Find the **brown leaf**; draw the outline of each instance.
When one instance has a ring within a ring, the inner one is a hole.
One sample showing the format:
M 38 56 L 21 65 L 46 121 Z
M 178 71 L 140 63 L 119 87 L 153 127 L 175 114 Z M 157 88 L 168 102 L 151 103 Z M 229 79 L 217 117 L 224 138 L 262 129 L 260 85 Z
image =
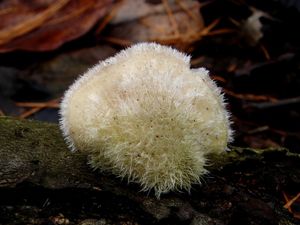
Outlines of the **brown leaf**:
M 103 39 L 120 44 L 124 43 L 126 45 L 137 42 L 148 41 L 152 41 L 174 46 L 185 51 L 190 51 L 192 44 L 202 38 L 202 30 L 205 30 L 203 19 L 200 13 L 200 8 L 201 6 L 199 2 L 190 0 L 184 1 L 180 0 L 172 1 L 168 0 L 156 1 L 155 4 L 145 0 L 138 1 L 132 0 L 125 0 L 122 6 L 118 8 L 118 10 L 111 22 L 112 26 L 107 37 Z
M 12 1 L 8 0 L 0 1 L 0 14 L 1 18 L 0 23 L 0 52 L 7 52 L 19 49 L 33 51 L 44 51 L 56 49 L 64 43 L 77 38 L 89 31 L 107 11 L 113 0 L 36 0 L 26 1 L 18 0 Z

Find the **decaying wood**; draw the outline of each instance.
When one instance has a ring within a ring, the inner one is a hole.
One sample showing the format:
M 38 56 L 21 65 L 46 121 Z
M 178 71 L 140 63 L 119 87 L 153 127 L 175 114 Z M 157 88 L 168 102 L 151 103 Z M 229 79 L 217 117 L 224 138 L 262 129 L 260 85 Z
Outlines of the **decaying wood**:
M 70 153 L 62 137 L 57 125 L 53 124 L 34 121 L 20 120 L 3 117 L 0 120 L 0 150 L 1 154 L 0 165 L 0 187 L 13 187 L 22 182 L 28 182 L 48 188 L 58 189 L 72 187 L 78 188 L 95 186 L 102 182 L 100 178 L 96 176 L 87 164 L 87 156 L 78 152 L 74 153 Z
M 158 220 L 164 219 L 174 215 L 181 220 L 191 220 L 193 224 L 201 224 L 196 221 L 211 218 L 201 212 L 210 212 L 204 207 L 218 207 L 219 202 L 211 202 L 212 195 L 221 194 L 220 200 L 226 195 L 235 197 L 228 197 L 231 204 L 238 204 L 242 205 L 244 201 L 246 205 L 241 207 L 247 207 L 252 204 L 256 207 L 262 207 L 263 201 L 257 197 L 257 194 L 252 195 L 256 190 L 252 190 L 251 184 L 245 188 L 235 180 L 235 176 L 231 171 L 242 172 L 239 166 L 248 163 L 250 172 L 253 176 L 272 177 L 276 175 L 278 179 L 285 180 L 292 179 L 296 184 L 300 185 L 300 158 L 298 154 L 291 153 L 285 149 L 278 149 L 258 150 L 232 147 L 231 151 L 219 156 L 210 157 L 211 164 L 209 168 L 212 177 L 205 178 L 205 183 L 201 188 L 198 184 L 190 193 L 172 193 L 164 196 L 159 200 L 150 194 L 139 192 L 139 185 L 130 184 L 107 174 L 101 174 L 97 171 L 93 171 L 87 164 L 87 156 L 79 152 L 71 153 L 67 148 L 57 124 L 52 124 L 41 122 L 17 119 L 6 117 L 0 117 L 0 188 L 13 188 L 23 183 L 29 183 L 49 189 L 75 188 L 94 189 L 109 192 L 117 196 L 123 196 L 138 204 L 144 211 Z M 266 220 L 275 224 L 279 221 L 289 221 L 289 224 L 293 224 L 293 218 L 281 207 L 277 205 L 273 211 L 266 206 L 257 210 L 262 212 L 261 217 Z M 228 224 L 216 218 L 212 220 L 216 224 Z M 269 197 L 274 203 L 278 205 L 278 198 Z M 248 196 L 247 200 L 241 200 L 244 195 Z M 284 181 L 277 183 L 277 185 L 284 185 Z M 235 210 L 228 209 L 233 215 Z M 225 175 L 231 172 L 233 176 Z M 258 164 L 264 168 L 258 168 Z M 201 201 L 203 205 L 197 204 Z M 276 186 L 270 189 L 275 190 Z M 246 192 L 250 188 L 251 192 Z M 226 210 L 223 208 L 218 210 Z

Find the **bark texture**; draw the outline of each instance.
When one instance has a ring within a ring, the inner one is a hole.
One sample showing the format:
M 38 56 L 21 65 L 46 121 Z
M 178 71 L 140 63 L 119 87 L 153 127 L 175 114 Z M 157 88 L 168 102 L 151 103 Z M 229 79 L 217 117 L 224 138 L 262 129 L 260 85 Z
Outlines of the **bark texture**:
M 92 171 L 87 164 L 87 155 L 78 152 L 72 153 L 68 150 L 57 125 L 41 122 L 17 119 L 6 117 L 0 117 L 0 192 L 4 193 L 21 185 L 28 184 L 47 189 L 64 189 L 73 188 L 81 190 L 96 190 L 122 199 L 120 205 L 124 201 L 131 202 L 134 209 L 131 213 L 136 214 L 135 208 L 141 210 L 132 221 L 143 224 L 159 223 L 164 224 L 177 224 L 177 222 L 188 224 L 234 224 L 235 219 L 239 223 L 245 223 L 243 219 L 235 218 L 240 214 L 245 214 L 244 219 L 249 219 L 249 224 L 292 224 L 296 223 L 290 214 L 282 207 L 284 203 L 279 194 L 291 185 L 300 186 L 300 154 L 292 153 L 285 149 L 274 149 L 260 150 L 232 147 L 232 151 L 216 156 L 211 156 L 210 176 L 206 177 L 202 186 L 195 185 L 191 193 L 172 193 L 165 195 L 160 199 L 156 199 L 152 193 L 138 193 L 140 186 L 122 181 L 109 174 L 101 174 L 97 171 Z M 146 223 L 141 222 L 144 218 L 148 218 Z M 100 223 L 100 220 L 95 220 L 93 224 Z M 84 220 L 79 223 L 84 225 Z

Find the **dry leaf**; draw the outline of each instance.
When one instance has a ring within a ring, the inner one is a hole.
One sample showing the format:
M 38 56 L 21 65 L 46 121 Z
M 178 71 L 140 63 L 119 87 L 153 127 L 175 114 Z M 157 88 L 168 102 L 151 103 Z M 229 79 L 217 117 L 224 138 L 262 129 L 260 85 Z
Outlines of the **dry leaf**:
M 241 27 L 243 35 L 248 43 L 252 46 L 256 45 L 260 40 L 263 36 L 263 34 L 262 29 L 263 25 L 260 20 L 263 17 L 270 18 L 270 16 L 266 13 L 262 11 L 252 7 L 251 8 L 252 13 L 242 25 L 242 27 Z
M 193 43 L 201 38 L 201 32 L 204 28 L 204 24 L 203 19 L 200 13 L 200 3 L 196 1 L 188 0 L 185 1 L 181 0 L 172 1 L 166 0 L 156 3 L 148 3 L 151 1 L 143 0 L 139 1 L 131 0 L 124 0 L 122 5 L 119 9 L 111 22 L 112 26 L 107 40 L 115 41 L 120 40 L 120 43 L 132 43 L 146 41 L 153 41 L 165 44 L 174 45 L 182 50 L 189 51 Z
M 57 48 L 66 42 L 78 38 L 90 30 L 100 18 L 104 16 L 113 1 L 114 0 L 35 0 L 27 1 L 17 0 L 13 1 L 9 0 L 0 1 L 0 14 L 1 18 L 0 23 L 0 52 L 7 52 L 19 49 L 33 51 L 43 51 L 52 50 Z

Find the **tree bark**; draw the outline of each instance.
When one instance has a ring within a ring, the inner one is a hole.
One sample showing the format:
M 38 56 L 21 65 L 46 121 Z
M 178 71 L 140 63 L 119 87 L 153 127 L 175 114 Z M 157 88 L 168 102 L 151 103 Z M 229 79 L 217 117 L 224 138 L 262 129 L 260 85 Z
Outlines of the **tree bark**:
M 137 193 L 140 186 L 133 184 L 128 184 L 108 174 L 101 174 L 97 171 L 93 171 L 87 164 L 87 155 L 80 152 L 71 153 L 67 148 L 57 124 L 53 124 L 27 120 L 22 120 L 6 117 L 0 117 L 0 190 L 13 188 L 21 184 L 28 183 L 48 189 L 80 188 L 87 189 L 95 189 L 107 192 L 130 199 L 142 208 L 146 214 L 149 214 L 158 221 L 172 217 L 195 224 L 227 224 L 225 221 L 231 221 L 236 212 L 237 208 L 228 209 L 228 215 L 224 217 L 206 209 L 207 204 L 211 207 L 219 207 L 222 212 L 227 209 L 218 205 L 217 193 L 227 196 L 231 204 L 235 203 L 245 210 L 259 210 L 249 215 L 262 220 L 266 224 L 276 224 L 279 220 L 283 225 L 286 220 L 290 225 L 295 222 L 291 215 L 281 206 L 285 203 L 277 196 L 272 196 L 273 193 L 278 192 L 275 187 L 270 187 L 262 180 L 271 178 L 273 185 L 279 185 L 282 192 L 286 186 L 287 181 L 300 186 L 300 154 L 292 153 L 284 148 L 260 150 L 232 147 L 232 151 L 216 156 L 210 156 L 211 166 L 207 169 L 211 171 L 212 178 L 205 178 L 205 183 L 201 188 L 198 184 L 190 194 L 184 193 L 172 193 L 165 195 L 160 199 L 156 199 L 152 193 Z M 257 197 L 256 185 L 245 187 L 249 179 L 244 177 L 246 172 L 250 173 L 251 179 L 259 180 L 259 185 L 270 190 L 261 192 L 262 197 Z M 277 207 L 268 207 L 264 201 L 267 197 Z M 224 196 L 220 196 L 219 201 L 224 200 Z M 246 196 L 248 200 L 241 200 Z M 238 179 L 244 179 L 241 183 Z M 200 201 L 205 205 L 199 205 Z M 212 196 L 214 200 L 210 203 Z M 204 223 L 198 221 L 209 221 Z M 252 189 L 247 192 L 247 188 Z M 230 188 L 235 190 L 226 190 Z

